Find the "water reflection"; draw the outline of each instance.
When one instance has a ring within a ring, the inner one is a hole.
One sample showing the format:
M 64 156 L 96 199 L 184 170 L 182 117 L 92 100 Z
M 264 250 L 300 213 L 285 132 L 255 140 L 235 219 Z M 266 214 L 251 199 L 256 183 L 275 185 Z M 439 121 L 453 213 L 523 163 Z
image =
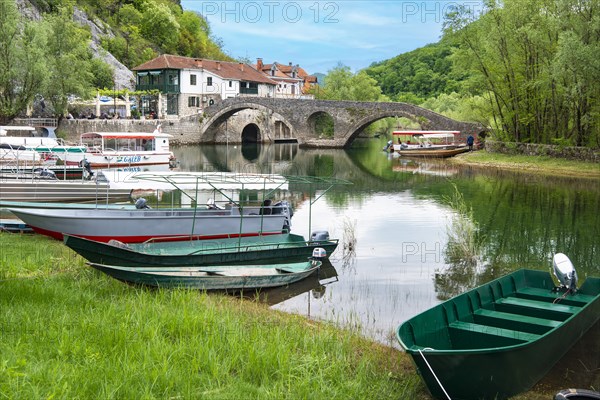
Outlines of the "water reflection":
M 338 274 L 334 266 L 328 260 L 324 260 L 322 265 L 319 269 L 317 273 L 310 276 L 298 282 L 282 287 L 264 289 L 257 292 L 247 292 L 243 293 L 244 297 L 252 300 L 256 300 L 271 305 L 275 305 L 302 294 L 309 292 L 314 299 L 319 299 L 323 297 L 326 291 L 326 287 L 332 283 L 337 282 L 338 278 Z

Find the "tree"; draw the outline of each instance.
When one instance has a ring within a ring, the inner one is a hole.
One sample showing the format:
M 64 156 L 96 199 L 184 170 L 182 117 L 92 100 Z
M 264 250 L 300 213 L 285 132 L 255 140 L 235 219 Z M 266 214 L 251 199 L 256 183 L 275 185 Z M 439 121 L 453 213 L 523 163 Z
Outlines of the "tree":
M 22 111 L 26 109 L 40 89 L 44 87 L 47 74 L 43 61 L 44 37 L 43 32 L 32 23 L 25 23 L 18 12 L 15 3 L 11 1 L 0 1 L 0 123 L 5 123 L 12 119 Z
M 461 45 L 454 57 L 455 67 L 472 73 L 470 88 L 475 89 L 488 98 L 498 136 L 507 137 L 514 141 L 545 143 L 559 142 L 565 144 L 599 146 L 600 137 L 599 80 L 600 25 L 598 17 L 600 13 L 600 2 L 580 0 L 489 0 L 484 14 L 476 21 L 465 8 L 459 8 L 449 17 L 445 32 Z
M 56 113 L 62 115 L 66 113 L 69 95 L 87 97 L 93 88 L 92 84 L 94 77 L 91 71 L 91 65 L 92 56 L 89 48 L 90 40 L 89 32 L 81 28 L 71 20 L 72 10 L 62 7 L 57 15 L 46 15 L 43 24 L 48 33 L 46 58 L 51 78 L 45 92 L 45 97 L 50 99 Z
M 321 99 L 336 100 L 373 101 L 381 101 L 385 99 L 377 82 L 363 71 L 353 74 L 348 66 L 338 64 L 338 66 L 328 72 L 324 79 L 324 86 L 314 91 L 315 97 Z
M 141 27 L 141 31 L 144 36 L 155 43 L 168 53 L 175 53 L 177 44 L 179 39 L 180 27 L 175 16 L 167 5 L 163 3 L 148 2 L 142 16 Z

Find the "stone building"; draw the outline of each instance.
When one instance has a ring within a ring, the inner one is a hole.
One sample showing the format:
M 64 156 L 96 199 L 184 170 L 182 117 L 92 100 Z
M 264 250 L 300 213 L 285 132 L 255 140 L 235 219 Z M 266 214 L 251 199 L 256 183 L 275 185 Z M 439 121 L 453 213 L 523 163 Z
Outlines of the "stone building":
M 277 83 L 250 65 L 243 63 L 219 61 L 170 55 L 162 55 L 134 68 L 137 90 L 158 90 L 159 94 L 155 96 L 146 96 L 142 97 L 141 111 L 144 116 L 154 113 L 160 118 L 181 117 L 201 113 L 204 108 L 226 98 L 244 96 L 274 97 Z
M 317 78 L 309 74 L 302 68 L 298 64 L 294 65 L 290 62 L 286 65 L 275 62 L 271 64 L 263 64 L 262 58 L 257 58 L 256 69 L 266 75 L 270 80 L 274 81 L 277 85 L 274 95 L 274 97 L 285 98 L 312 98 L 315 96 L 307 95 L 309 89 L 317 84 Z

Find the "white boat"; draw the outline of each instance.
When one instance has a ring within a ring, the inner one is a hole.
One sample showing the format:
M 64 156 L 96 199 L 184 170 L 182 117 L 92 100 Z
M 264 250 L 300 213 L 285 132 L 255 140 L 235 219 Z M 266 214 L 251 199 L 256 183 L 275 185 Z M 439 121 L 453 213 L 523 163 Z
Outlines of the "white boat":
M 61 208 L 63 209 L 10 207 L 6 208 L 38 232 L 62 240 L 64 234 L 79 236 L 96 241 L 107 242 L 112 239 L 127 243 L 143 242 L 151 239 L 161 241 L 195 239 L 212 239 L 277 234 L 289 231 L 291 224 L 292 210 L 286 201 L 273 204 L 268 197 L 272 191 L 283 187 L 287 188 L 287 179 L 279 175 L 215 173 L 155 173 L 148 172 L 135 174 L 137 183 L 129 183 L 142 188 L 163 185 L 169 186 L 173 190 L 180 190 L 190 207 L 181 208 L 179 204 L 166 208 L 149 209 L 143 199 L 138 199 L 135 209 L 119 209 L 100 207 L 93 209 Z M 262 206 L 248 205 L 227 194 L 231 190 L 243 192 L 253 188 L 266 191 Z M 203 196 L 209 187 L 215 194 L 207 201 Z M 221 206 L 214 201 L 217 193 L 225 197 Z M 206 206 L 198 206 L 200 198 L 206 202 Z M 132 186 L 127 185 L 124 190 L 129 190 Z
M 153 133 L 140 132 L 90 132 L 82 134 L 80 138 L 81 145 L 85 147 L 85 152 L 79 153 L 66 153 L 64 160 L 67 165 L 82 165 L 85 160 L 93 168 L 113 168 L 148 165 L 173 164 L 175 160 L 173 154 L 169 148 L 169 140 L 173 135 L 162 133 L 158 127 Z
M 291 211 L 287 205 L 269 208 L 271 214 L 265 215 L 261 207 L 252 207 L 220 209 L 214 207 L 178 209 L 74 209 L 8 208 L 13 214 L 33 228 L 37 232 L 61 240 L 65 234 L 102 242 L 117 240 L 124 243 L 137 243 L 152 240 L 214 239 L 276 234 L 289 230 Z
M 67 145 L 63 140 L 56 137 L 53 133 L 49 133 L 45 136 L 38 133 L 34 127 L 26 126 L 0 126 L 0 160 L 4 163 L 15 162 L 21 166 L 34 164 L 41 165 L 54 165 L 58 159 L 64 159 L 63 154 L 70 153 L 83 154 L 86 148 L 82 146 Z
M 396 139 L 397 143 L 393 144 L 390 149 L 397 153 L 414 156 L 418 156 L 420 151 L 425 151 L 435 158 L 436 154 L 432 150 L 453 150 L 462 149 L 467 150 L 466 145 L 457 142 L 456 137 L 461 132 L 457 131 L 410 131 L 394 131 L 393 135 Z M 438 152 L 438 157 L 446 157 L 460 153 L 462 151 L 456 151 L 452 152 Z

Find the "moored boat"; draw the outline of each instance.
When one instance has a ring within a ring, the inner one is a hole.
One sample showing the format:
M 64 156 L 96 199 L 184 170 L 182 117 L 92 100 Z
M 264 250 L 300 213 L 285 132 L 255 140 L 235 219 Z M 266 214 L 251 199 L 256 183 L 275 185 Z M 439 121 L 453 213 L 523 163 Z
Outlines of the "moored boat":
M 174 267 L 162 268 L 121 267 L 92 263 L 88 265 L 118 280 L 131 284 L 167 288 L 181 288 L 205 290 L 235 290 L 256 289 L 283 286 L 299 281 L 313 274 L 319 269 L 321 262 L 315 260 L 296 263 L 257 265 L 235 266 Z
M 335 250 L 338 244 L 338 240 L 332 240 L 327 237 L 319 237 L 307 242 L 303 236 L 288 233 L 275 235 L 225 239 L 166 242 L 154 242 L 126 244 L 112 240 L 107 243 L 93 241 L 78 237 L 68 235 L 64 235 L 64 243 L 89 261 L 93 263 L 132 267 L 166 267 L 238 264 L 261 261 L 273 263 L 305 260 L 312 255 L 315 248 L 324 248 L 328 256 Z
M 600 319 L 600 278 L 588 277 L 580 288 L 575 289 L 576 273 L 569 273 L 564 280 L 557 274 L 563 286 L 557 289 L 549 272 L 532 270 L 519 270 L 442 303 L 408 320 L 397 329 L 397 336 L 400 344 L 412 357 L 422 378 L 433 397 L 440 399 L 505 399 L 530 388 L 549 371 L 552 366 L 565 354 L 584 333 Z M 558 253 L 555 257 L 555 272 L 560 261 L 568 258 Z
M 82 153 L 64 153 L 64 161 L 66 165 L 81 165 L 85 161 L 93 168 L 112 168 L 136 166 L 165 164 L 169 165 L 175 162 L 174 156 L 169 147 L 169 139 L 172 135 L 162 133 L 158 127 L 153 133 L 140 132 L 89 132 L 82 134 L 80 138 L 81 144 L 86 149 Z
M 89 210 L 85 209 L 60 209 L 8 208 L 13 214 L 33 228 L 35 232 L 47 235 L 59 240 L 63 240 L 63 234 L 82 237 L 102 242 L 116 240 L 126 243 L 144 242 L 151 239 L 157 240 L 216 239 L 232 237 L 279 234 L 290 227 L 290 212 L 287 205 L 271 209 L 278 214 L 261 215 L 261 207 L 246 207 L 241 210 L 236 207 L 225 209 L 202 209 L 198 208 L 176 209 L 115 209 L 98 208 Z
M 468 151 L 468 146 L 458 143 L 456 137 L 461 132 L 455 131 L 394 131 L 393 136 L 397 138 L 397 144 L 389 143 L 384 150 L 392 151 L 399 155 L 411 157 L 446 158 Z
M 406 149 L 398 150 L 397 153 L 398 154 L 405 157 L 412 157 L 435 158 L 446 158 L 454 156 L 468 151 L 468 147 L 458 147 L 453 149 L 438 149 L 434 148 L 412 149 Z

